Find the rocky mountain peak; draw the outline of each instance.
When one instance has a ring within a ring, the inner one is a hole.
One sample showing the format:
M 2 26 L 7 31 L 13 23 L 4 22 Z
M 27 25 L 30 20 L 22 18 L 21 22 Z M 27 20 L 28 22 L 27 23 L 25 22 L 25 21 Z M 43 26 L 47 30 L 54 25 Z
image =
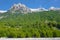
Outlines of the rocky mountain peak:
M 14 4 L 11 8 L 10 11 L 14 12 L 17 11 L 21 11 L 19 12 L 23 13 L 31 12 L 31 10 L 23 4 L 19 3 L 18 4 Z

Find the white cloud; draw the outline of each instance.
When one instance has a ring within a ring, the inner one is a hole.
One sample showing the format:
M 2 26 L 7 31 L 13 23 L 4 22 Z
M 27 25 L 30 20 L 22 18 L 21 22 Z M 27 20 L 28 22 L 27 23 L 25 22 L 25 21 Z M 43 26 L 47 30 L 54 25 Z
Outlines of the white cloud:
M 8 11 L 0 10 L 0 14 L 1 13 L 7 12 Z
M 34 12 L 39 11 L 48 11 L 48 10 L 44 8 L 40 8 L 32 9 L 33 8 L 29 9 Z
M 52 6 L 48 9 L 51 10 L 60 10 L 60 8 L 54 7 Z
M 31 11 L 39 11 L 39 9 L 31 9 Z

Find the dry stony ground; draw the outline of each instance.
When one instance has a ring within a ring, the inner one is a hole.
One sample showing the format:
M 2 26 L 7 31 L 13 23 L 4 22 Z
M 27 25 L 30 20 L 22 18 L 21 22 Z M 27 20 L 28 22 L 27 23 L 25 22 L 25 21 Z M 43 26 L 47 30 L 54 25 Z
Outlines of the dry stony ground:
M 0 38 L 0 40 L 60 40 L 60 38 Z

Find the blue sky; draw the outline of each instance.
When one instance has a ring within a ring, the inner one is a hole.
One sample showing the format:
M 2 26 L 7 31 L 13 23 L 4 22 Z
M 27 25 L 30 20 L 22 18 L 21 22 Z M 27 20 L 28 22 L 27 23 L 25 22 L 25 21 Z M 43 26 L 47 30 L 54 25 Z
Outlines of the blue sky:
M 0 10 L 8 10 L 13 4 L 17 3 L 21 3 L 26 5 L 27 7 L 32 8 L 37 8 L 41 7 L 48 8 L 52 6 L 56 7 L 60 7 L 60 0 L 0 0 Z

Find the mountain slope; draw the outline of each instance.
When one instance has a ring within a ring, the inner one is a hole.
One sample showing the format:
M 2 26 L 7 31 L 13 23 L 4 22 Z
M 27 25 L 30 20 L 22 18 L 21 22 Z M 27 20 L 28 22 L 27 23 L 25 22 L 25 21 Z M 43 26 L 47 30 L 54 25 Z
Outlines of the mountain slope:
M 60 11 L 46 11 L 42 12 L 36 12 L 25 14 L 15 12 L 17 13 L 13 13 L 7 12 L 3 14 L 0 15 L 3 16 L 7 16 L 7 17 L 0 19 L 0 37 L 4 37 L 13 38 L 33 38 L 37 37 L 35 38 L 46 37 L 60 37 Z

